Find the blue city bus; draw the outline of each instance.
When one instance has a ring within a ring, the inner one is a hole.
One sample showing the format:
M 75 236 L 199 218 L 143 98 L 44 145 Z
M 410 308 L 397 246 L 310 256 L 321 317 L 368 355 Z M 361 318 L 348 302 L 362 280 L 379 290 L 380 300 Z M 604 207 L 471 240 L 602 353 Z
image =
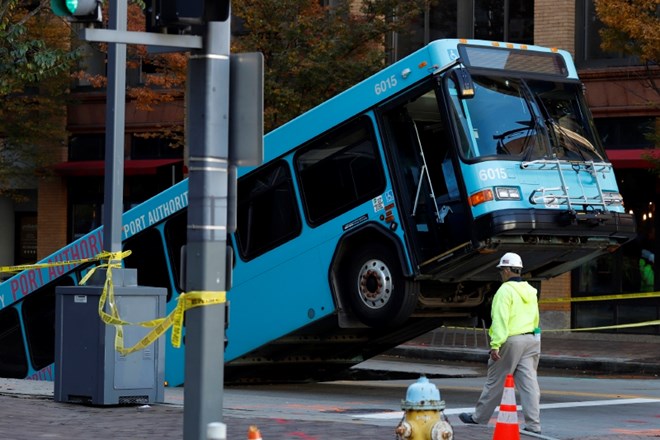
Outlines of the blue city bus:
M 489 301 L 500 283 L 495 264 L 506 251 L 522 255 L 525 279 L 540 280 L 554 277 L 621 246 L 635 236 L 635 219 L 625 212 L 613 170 L 597 136 L 571 56 L 565 51 L 534 46 L 471 40 L 439 40 L 430 44 L 266 135 L 263 165 L 238 169 L 237 230 L 228 240 L 233 256 L 233 280 L 227 296 L 229 304 L 225 380 L 303 380 L 332 378 L 334 374 L 452 320 L 488 314 Z M 0 284 L 0 376 L 52 379 L 55 286 L 76 284 L 87 265 L 25 271 Z M 182 290 L 179 269 L 186 228 L 187 184 L 185 180 L 124 214 L 124 248 L 133 251 L 124 264 L 138 269 L 139 285 L 166 287 L 170 312 Z M 102 250 L 102 234 L 96 229 L 44 261 L 66 260 Z M 173 386 L 183 382 L 183 350 L 167 346 L 166 381 Z

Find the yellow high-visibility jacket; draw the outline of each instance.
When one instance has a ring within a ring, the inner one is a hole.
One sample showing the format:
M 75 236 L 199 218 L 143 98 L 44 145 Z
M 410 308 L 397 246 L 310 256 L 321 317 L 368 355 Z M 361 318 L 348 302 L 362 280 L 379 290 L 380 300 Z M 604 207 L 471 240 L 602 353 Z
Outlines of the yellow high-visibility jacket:
M 533 332 L 539 325 L 539 314 L 537 294 L 537 289 L 533 287 L 526 281 L 510 280 L 500 286 L 493 299 L 491 313 L 492 323 L 489 332 L 491 340 L 490 345 L 492 349 L 499 349 L 510 336 Z

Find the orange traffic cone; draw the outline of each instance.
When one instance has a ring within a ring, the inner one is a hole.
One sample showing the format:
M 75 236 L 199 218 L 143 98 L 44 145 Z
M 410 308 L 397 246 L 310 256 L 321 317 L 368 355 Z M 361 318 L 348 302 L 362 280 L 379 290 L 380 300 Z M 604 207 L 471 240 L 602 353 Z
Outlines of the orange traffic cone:
M 520 436 L 517 413 L 517 408 L 515 398 L 514 381 L 513 377 L 510 373 L 506 378 L 505 383 L 504 390 L 494 433 L 493 440 L 520 440 Z
M 259 430 L 256 426 L 252 425 L 253 426 L 249 426 L 247 439 L 250 440 L 262 440 L 261 434 Z

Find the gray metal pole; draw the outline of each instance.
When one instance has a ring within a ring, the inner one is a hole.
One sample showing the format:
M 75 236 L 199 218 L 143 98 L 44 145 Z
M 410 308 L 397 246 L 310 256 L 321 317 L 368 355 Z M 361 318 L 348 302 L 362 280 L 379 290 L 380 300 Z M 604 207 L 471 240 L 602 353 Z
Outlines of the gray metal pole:
M 468 38 L 466 39 L 474 38 L 474 0 L 460 0 L 457 5 L 457 37 L 460 38 Z
M 186 262 L 186 292 L 226 291 L 226 256 L 227 238 L 228 162 L 230 43 L 230 19 L 223 22 L 208 22 L 204 53 L 192 54 L 189 62 L 187 139 L 189 148 L 189 196 Z M 222 408 L 224 369 L 224 334 L 225 312 L 224 303 L 194 308 L 186 312 L 184 411 L 184 440 L 204 440 L 209 423 L 222 421 Z
M 126 45 L 121 43 L 108 43 L 108 77 L 106 113 L 105 162 L 104 196 L 103 219 L 104 229 L 103 233 L 104 249 L 113 252 L 121 252 L 121 227 L 123 207 L 124 151 L 126 68 Z M 127 27 L 127 0 L 116 0 L 109 3 L 109 29 L 125 31 Z

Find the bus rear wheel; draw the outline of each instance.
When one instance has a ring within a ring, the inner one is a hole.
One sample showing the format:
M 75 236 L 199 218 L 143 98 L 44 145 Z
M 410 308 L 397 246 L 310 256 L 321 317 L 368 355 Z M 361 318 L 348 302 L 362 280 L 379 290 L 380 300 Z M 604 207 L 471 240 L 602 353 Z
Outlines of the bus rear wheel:
M 398 259 L 395 253 L 385 246 L 375 245 L 357 252 L 350 260 L 345 279 L 345 298 L 349 303 L 353 312 L 361 322 L 371 327 L 379 327 L 396 326 L 402 323 L 410 317 L 417 303 L 418 296 L 415 288 L 416 284 L 405 279 Z

